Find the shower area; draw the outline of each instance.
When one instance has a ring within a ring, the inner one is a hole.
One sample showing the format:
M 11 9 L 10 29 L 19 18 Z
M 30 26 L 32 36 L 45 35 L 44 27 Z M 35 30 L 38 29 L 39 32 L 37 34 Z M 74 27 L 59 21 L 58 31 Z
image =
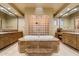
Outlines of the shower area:
M 42 16 L 36 15 L 31 15 L 29 21 L 28 19 L 29 27 L 29 35 L 49 35 L 49 16 L 47 15 L 40 15 Z

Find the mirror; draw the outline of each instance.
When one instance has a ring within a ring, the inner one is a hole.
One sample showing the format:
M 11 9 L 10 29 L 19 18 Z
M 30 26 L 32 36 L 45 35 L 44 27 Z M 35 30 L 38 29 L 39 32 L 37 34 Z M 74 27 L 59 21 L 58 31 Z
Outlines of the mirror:
M 66 13 L 60 17 L 60 27 L 65 30 L 70 30 L 74 31 L 72 30 L 76 31 L 79 30 L 79 6 L 77 6 L 71 10 L 67 13 Z
M 2 6 L 0 6 L 0 30 L 18 30 L 18 17 L 14 14 Z

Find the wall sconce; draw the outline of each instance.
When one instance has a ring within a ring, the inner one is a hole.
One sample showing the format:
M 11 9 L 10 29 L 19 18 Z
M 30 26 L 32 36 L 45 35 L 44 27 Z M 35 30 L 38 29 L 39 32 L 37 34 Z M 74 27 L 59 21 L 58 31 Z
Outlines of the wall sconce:
M 35 12 L 36 15 L 42 15 L 44 12 L 42 7 L 36 7 Z

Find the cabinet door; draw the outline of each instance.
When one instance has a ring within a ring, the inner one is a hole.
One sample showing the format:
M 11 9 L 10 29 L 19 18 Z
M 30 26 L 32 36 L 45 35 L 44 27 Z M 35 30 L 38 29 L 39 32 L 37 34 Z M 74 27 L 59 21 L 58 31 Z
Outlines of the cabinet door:
M 62 34 L 62 40 L 64 44 L 66 40 L 65 36 L 65 33 Z
M 68 44 L 69 40 L 69 35 L 67 33 L 63 33 L 63 42 L 66 44 Z
M 70 45 L 71 37 L 70 39 L 70 34 L 68 33 L 66 33 L 66 42 L 69 46 Z
M 76 48 L 76 35 L 74 34 L 70 34 L 69 41 L 70 39 L 69 44 L 69 45 L 75 48 Z
M 0 36 L 0 49 L 4 47 L 4 44 L 2 43 L 4 43 L 2 38 Z
M 79 51 L 79 35 L 77 35 L 77 48 Z
M 10 37 L 9 39 L 8 34 L 6 35 L 5 33 L 3 38 L 2 38 L 4 43 L 4 47 L 8 45 L 9 45 L 10 41 L 9 42 Z

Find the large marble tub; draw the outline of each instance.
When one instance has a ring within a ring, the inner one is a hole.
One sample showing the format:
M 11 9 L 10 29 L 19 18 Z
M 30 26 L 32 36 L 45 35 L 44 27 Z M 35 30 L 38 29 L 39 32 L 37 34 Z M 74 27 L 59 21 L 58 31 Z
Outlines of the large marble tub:
M 59 44 L 59 39 L 55 38 L 55 37 L 50 35 L 38 36 L 30 35 L 26 35 L 28 36 L 25 36 L 19 39 L 18 45 L 19 47 L 19 51 L 27 54 L 29 55 L 33 54 L 31 55 L 37 55 L 37 54 L 41 55 L 44 54 L 42 55 L 50 54 L 54 53 L 55 51 L 55 53 L 58 52 Z

